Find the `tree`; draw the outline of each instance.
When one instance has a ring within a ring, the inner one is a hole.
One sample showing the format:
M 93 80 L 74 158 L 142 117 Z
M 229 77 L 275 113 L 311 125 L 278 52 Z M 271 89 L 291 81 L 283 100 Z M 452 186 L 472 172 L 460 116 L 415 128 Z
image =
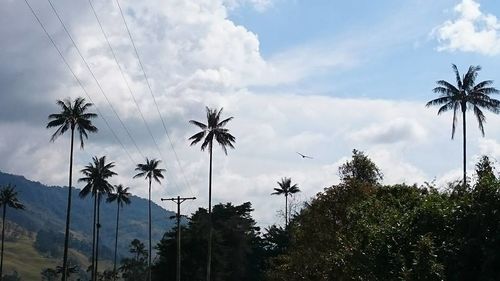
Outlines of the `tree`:
M 87 112 L 92 105 L 91 103 L 86 103 L 84 98 L 78 97 L 73 103 L 70 98 L 63 100 L 58 100 L 56 103 L 61 109 L 60 113 L 50 114 L 48 117 L 49 121 L 46 127 L 51 128 L 57 127 L 56 132 L 51 136 L 51 141 L 55 141 L 55 139 L 69 130 L 71 130 L 70 155 L 69 172 L 68 198 L 67 202 L 65 234 L 63 254 L 63 268 L 66 269 L 67 265 L 69 241 L 69 235 L 71 208 L 72 177 L 73 161 L 73 154 L 74 134 L 75 130 L 78 132 L 80 140 L 80 145 L 83 150 L 84 144 L 84 139 L 88 138 L 88 132 L 94 133 L 99 130 L 92 124 L 91 119 L 97 117 L 96 113 Z M 67 277 L 66 271 L 63 269 L 62 280 L 66 281 Z
M 131 243 L 129 247 L 129 252 L 134 256 L 131 258 L 126 258 L 122 260 L 122 264 L 119 269 L 122 273 L 122 278 L 126 281 L 130 281 L 143 280 L 148 268 L 147 260 L 148 256 L 148 252 L 145 248 L 144 244 L 138 239 L 134 239 Z
M 251 215 L 253 210 L 250 201 L 239 205 L 234 205 L 230 203 L 214 205 L 212 214 L 214 235 L 213 243 L 212 276 L 213 280 L 238 281 L 257 281 L 262 280 L 264 258 L 262 240 L 260 236 L 260 231 Z M 183 234 L 182 243 L 183 250 L 181 254 L 181 258 L 184 265 L 181 269 L 181 280 L 202 280 L 207 276 L 204 267 L 206 260 L 206 250 L 207 241 L 204 237 L 209 228 L 209 218 L 208 211 L 204 208 L 199 208 L 191 217 L 185 225 L 181 225 Z M 153 281 L 176 280 L 176 228 L 166 232 L 158 246 L 158 261 L 153 267 Z
M 342 182 L 347 184 L 358 183 L 364 183 L 370 185 L 375 185 L 379 184 L 383 177 L 382 173 L 373 161 L 369 158 L 361 151 L 354 149 L 353 152 L 352 159 L 348 161 L 339 167 L 339 175 Z
M 148 267 L 148 280 L 151 281 L 151 258 L 152 254 L 151 229 L 151 186 L 153 178 L 157 183 L 161 184 L 160 178 L 161 179 L 165 178 L 162 173 L 166 170 L 158 168 L 158 164 L 162 161 L 154 159 L 148 160 L 150 159 L 146 158 L 146 162 L 143 164 L 137 164 L 135 170 L 140 172 L 133 177 L 134 178 L 143 177 L 148 180 L 149 186 L 149 209 L 148 213 L 149 217 L 149 244 Z
M 4 251 L 5 229 L 5 225 L 6 221 L 5 220 L 7 207 L 23 210 L 25 206 L 21 203 L 20 203 L 17 197 L 17 193 L 14 186 L 9 184 L 0 190 L 0 204 L 3 208 L 2 221 L 2 239 L 1 243 L 0 266 L 0 279 L 4 280 L 3 279 L 3 261 Z
M 484 123 L 486 119 L 482 109 L 486 109 L 497 114 L 500 112 L 500 101 L 489 96 L 491 94 L 495 94 L 499 92 L 496 88 L 492 87 L 493 80 L 486 80 L 476 84 L 477 73 L 481 70 L 481 66 L 470 66 L 466 74 L 461 77 L 457 67 L 454 63 L 452 67 L 455 74 L 456 82 L 456 86 L 444 80 L 437 81 L 437 86 L 433 90 L 433 92 L 441 95 L 439 97 L 428 102 L 425 106 L 439 106 L 438 115 L 451 110 L 453 111 L 452 130 L 452 140 L 454 137 L 458 111 L 461 110 L 462 114 L 463 140 L 463 186 L 466 187 L 466 110 L 472 110 L 478 122 L 479 128 L 484 138 Z
M 128 191 L 129 187 L 124 187 L 120 184 L 121 185 L 115 185 L 115 192 L 109 194 L 107 200 L 105 200 L 109 203 L 117 201 L 117 206 L 116 229 L 115 241 L 114 258 L 114 262 L 113 273 L 115 273 L 115 277 L 114 280 L 116 280 L 116 274 L 117 252 L 118 234 L 119 222 L 120 208 L 123 207 L 123 204 L 127 204 L 127 205 L 131 203 L 130 198 L 129 198 L 131 194 Z
M 285 197 L 285 228 L 287 227 L 288 223 L 288 196 L 291 196 L 296 193 L 300 192 L 300 190 L 297 184 L 292 185 L 291 182 L 291 178 L 286 178 L 286 177 L 281 179 L 281 181 L 277 182 L 279 186 L 279 188 L 274 188 L 274 192 L 270 194 L 273 195 L 284 195 Z
M 220 121 L 223 108 L 219 110 L 206 107 L 207 124 L 194 120 L 190 120 L 189 122 L 202 130 L 189 138 L 192 146 L 202 141 L 201 150 L 203 151 L 208 147 L 209 157 L 209 205 L 208 210 L 211 226 L 211 214 L 212 210 L 211 206 L 212 188 L 212 167 L 213 145 L 214 139 L 221 147 L 227 156 L 227 147 L 234 149 L 235 137 L 229 133 L 229 130 L 225 127 L 228 122 L 233 119 L 233 116 Z M 212 241 L 212 228 L 210 225 L 208 244 L 207 271 L 206 281 L 210 281 L 211 275 Z
M 94 197 L 94 208 L 93 231 L 93 238 L 92 259 L 91 263 L 92 271 L 92 280 L 96 280 L 98 265 L 99 248 L 100 210 L 100 206 L 101 194 L 108 194 L 114 190 L 113 186 L 108 181 L 108 179 L 117 174 L 111 170 L 115 166 L 113 162 L 106 163 L 106 156 L 99 158 L 95 156 L 93 158 L 93 163 L 89 163 L 81 172 L 84 176 L 77 181 L 87 183 L 80 192 L 79 197 L 84 198 L 90 194 Z
M 41 275 L 43 281 L 55 281 L 57 278 L 58 274 L 56 270 L 52 268 L 44 268 L 46 269 L 42 270 Z

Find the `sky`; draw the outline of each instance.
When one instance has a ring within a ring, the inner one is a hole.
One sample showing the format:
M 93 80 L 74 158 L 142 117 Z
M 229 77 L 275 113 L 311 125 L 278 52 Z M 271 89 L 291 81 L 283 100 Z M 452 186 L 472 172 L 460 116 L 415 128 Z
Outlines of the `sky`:
M 72 70 L 67 67 L 24 1 L 4 0 L 0 6 L 0 157 L 0 170 L 52 185 L 66 185 L 68 179 L 69 135 L 49 143 L 53 131 L 45 129 L 48 115 L 59 111 L 55 100 L 82 96 L 95 102 L 94 110 L 103 116 L 94 121 L 100 132 L 89 136 L 84 149 L 75 149 L 75 180 L 79 177 L 78 171 L 95 156 L 104 156 L 115 162 L 117 175 L 110 182 L 129 186 L 134 194 L 147 198 L 147 181 L 133 178 L 135 164 L 144 162 L 144 157 L 161 159 L 167 177 L 162 183 L 153 185 L 153 201 L 172 211 L 175 205 L 159 201 L 161 197 L 196 196 L 198 200 L 183 203 L 184 212 L 190 213 L 207 204 L 208 154 L 197 146 L 191 147 L 188 138 L 198 130 L 187 122 L 191 119 L 205 121 L 205 107 L 224 108 L 223 116 L 235 118 L 226 126 L 236 138 L 235 148 L 226 156 L 219 147 L 214 149 L 213 203 L 235 203 L 252 202 L 256 219 L 261 227 L 283 222 L 281 215 L 285 199 L 269 195 L 282 177 L 290 177 L 303 191 L 294 199 L 297 204 L 307 201 L 325 188 L 339 182 L 338 167 L 348 160 L 353 149 L 363 150 L 382 170 L 385 184 L 434 182 L 441 187 L 461 177 L 461 126 L 455 140 L 451 140 L 451 113 L 437 116 L 437 108 L 426 108 L 425 103 L 436 96 L 432 91 L 437 80 L 454 81 L 452 62 L 463 72 L 471 65 L 482 65 L 479 80 L 500 80 L 500 2 L 491 0 L 388 0 L 384 1 L 288 0 L 171 0 L 119 1 L 149 82 L 148 87 L 116 1 L 54 0 L 28 1 Z M 481 136 L 472 115 L 468 116 L 468 170 L 471 175 L 478 157 L 484 154 L 500 160 L 500 117 L 488 112 L 485 137 Z M 108 45 L 89 4 L 94 6 L 112 50 Z M 51 3 L 74 40 L 81 57 L 51 7 Z M 296 152 L 310 155 L 314 159 L 302 159 Z M 71 71 L 79 78 L 80 86 Z

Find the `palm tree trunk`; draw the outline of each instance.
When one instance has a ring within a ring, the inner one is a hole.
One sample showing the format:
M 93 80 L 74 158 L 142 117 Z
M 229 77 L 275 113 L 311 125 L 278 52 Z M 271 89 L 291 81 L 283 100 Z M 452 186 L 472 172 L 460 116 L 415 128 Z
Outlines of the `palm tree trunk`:
M 95 273 L 94 277 L 95 276 L 94 280 L 97 280 L 98 274 L 98 267 L 99 247 L 99 242 L 100 222 L 100 192 L 98 192 L 97 195 L 97 223 L 96 232 L 96 236 L 95 259 L 95 267 L 94 269 Z
M 151 221 L 152 223 L 151 214 L 151 178 L 149 178 L 149 220 L 149 246 L 148 265 L 148 280 L 151 281 L 151 264 L 152 250 L 151 241 L 152 243 L 151 234 Z
M 465 192 L 465 190 L 467 185 L 466 178 L 466 112 L 464 108 L 462 108 L 463 118 L 462 117 L 463 121 L 463 186 Z
M 1 248 L 0 267 L 0 280 L 4 279 L 3 278 L 3 265 L 4 247 L 5 229 L 5 224 L 6 210 L 6 206 L 4 203 L 3 207 L 2 224 L 2 233 Z
M 71 205 L 72 183 L 72 179 L 73 157 L 74 135 L 74 125 L 71 128 L 71 135 L 70 158 L 69 181 L 69 187 L 67 205 L 66 219 L 65 234 L 64 246 L 63 255 L 62 274 L 61 281 L 67 281 L 67 262 L 68 256 L 69 238 L 70 232 L 69 234 L 70 224 Z
M 285 195 L 285 230 L 288 224 L 288 210 L 287 195 Z
M 114 260 L 113 275 L 113 279 L 116 280 L 116 271 L 117 255 L 117 251 L 118 233 L 119 221 L 120 207 L 119 200 L 117 200 L 117 212 L 116 225 L 115 244 Z
M 212 141 L 210 141 L 209 148 L 210 157 L 209 162 L 209 210 L 208 208 L 209 216 L 209 230 L 208 249 L 207 266 L 207 270 L 206 281 L 210 281 L 211 279 L 211 269 L 212 247 L 212 238 L 213 234 L 212 215 L 211 205 L 212 183 L 212 152 L 213 150 Z
M 95 194 L 94 197 L 93 216 L 93 227 L 92 246 L 91 265 L 91 280 L 94 281 L 95 281 L 94 275 L 95 257 L 95 249 L 96 229 L 96 220 L 97 200 L 97 194 Z

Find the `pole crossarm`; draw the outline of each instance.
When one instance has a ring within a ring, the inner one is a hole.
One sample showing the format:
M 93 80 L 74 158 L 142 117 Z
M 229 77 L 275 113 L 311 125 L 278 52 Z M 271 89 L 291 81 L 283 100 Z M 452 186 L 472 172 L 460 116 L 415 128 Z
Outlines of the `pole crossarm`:
M 177 204 L 177 211 L 176 215 L 177 221 L 177 261 L 176 276 L 176 280 L 179 281 L 181 280 L 180 276 L 181 260 L 181 232 L 180 223 L 181 213 L 180 208 L 181 204 L 187 200 L 194 200 L 197 198 L 195 197 L 184 197 L 176 196 L 178 197 L 166 198 L 161 198 L 161 201 L 172 201 Z

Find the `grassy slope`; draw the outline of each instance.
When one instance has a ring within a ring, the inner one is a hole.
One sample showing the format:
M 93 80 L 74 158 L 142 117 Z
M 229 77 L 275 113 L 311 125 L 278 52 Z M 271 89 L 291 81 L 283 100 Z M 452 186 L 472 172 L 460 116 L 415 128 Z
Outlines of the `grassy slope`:
M 9 273 L 15 270 L 20 274 L 23 280 L 40 280 L 40 273 L 44 268 L 51 267 L 55 267 L 57 261 L 53 259 L 45 258 L 37 252 L 33 245 L 33 240 L 27 237 L 23 237 L 15 242 L 6 242 L 5 245 L 4 264 L 5 268 L 4 272 Z
M 4 267 L 4 274 L 9 274 L 14 270 L 18 272 L 23 280 L 41 280 L 40 274 L 43 269 L 51 267 L 52 268 L 61 263 L 61 259 L 48 258 L 37 252 L 33 245 L 34 239 L 25 236 L 13 242 L 5 242 Z M 86 267 L 88 265 L 88 261 L 87 257 L 79 252 L 70 249 L 69 253 L 70 257 Z M 101 270 L 105 268 L 112 268 L 112 263 L 109 261 L 100 261 L 99 268 Z

